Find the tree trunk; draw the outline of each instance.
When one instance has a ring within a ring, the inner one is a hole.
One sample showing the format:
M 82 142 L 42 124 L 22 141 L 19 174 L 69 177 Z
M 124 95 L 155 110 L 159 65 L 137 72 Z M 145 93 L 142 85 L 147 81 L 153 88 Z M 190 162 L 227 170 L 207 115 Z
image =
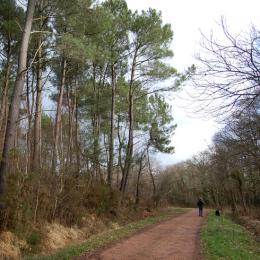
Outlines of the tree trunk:
M 150 176 L 152 181 L 153 187 L 153 199 L 155 199 L 156 191 L 156 187 L 153 174 L 152 175 L 152 171 L 150 161 L 149 151 L 147 148 L 147 153 L 148 167 Z
M 128 98 L 129 106 L 128 113 L 129 121 L 128 138 L 128 142 L 126 151 L 126 155 L 124 169 L 120 187 L 120 191 L 125 192 L 128 178 L 130 170 L 132 164 L 133 146 L 133 134 L 134 114 L 134 105 L 133 88 L 134 80 L 136 65 L 137 54 L 137 50 L 136 50 L 134 55 L 131 72 L 131 77 L 129 85 Z
M 52 160 L 52 171 L 55 172 L 56 172 L 57 168 L 57 164 L 60 168 L 59 148 L 58 146 L 59 144 L 61 132 L 61 112 L 63 100 L 64 91 L 66 74 L 67 63 L 65 58 L 62 58 L 61 71 L 61 82 L 58 99 L 57 104 L 56 115 L 55 120 L 54 139 L 53 157 Z
M 8 118 L 5 138 L 3 151 L 1 159 L 0 168 L 0 194 L 4 192 L 4 176 L 7 171 L 8 163 L 9 152 L 14 148 L 14 142 L 16 130 L 17 126 L 16 126 L 19 115 L 20 104 L 21 102 L 21 97 L 23 90 L 26 71 L 27 57 L 28 48 L 34 12 L 36 0 L 29 0 L 27 8 L 25 25 L 22 37 L 21 45 L 19 53 L 19 57 L 17 73 L 13 94 L 8 115 Z
M 123 141 L 121 140 L 120 133 L 120 114 L 118 114 L 117 121 L 117 129 L 118 145 L 119 145 L 118 150 L 118 166 L 120 167 L 121 173 L 123 176 L 124 169 L 122 161 L 122 157 Z
M 100 91 L 99 87 L 96 83 L 96 66 L 97 65 L 93 64 L 93 82 L 94 100 L 95 100 L 93 116 L 92 122 L 93 128 L 93 137 L 94 141 L 93 146 L 93 156 L 94 154 L 93 166 L 95 178 L 96 181 L 103 181 L 103 179 L 101 175 L 100 163 L 99 159 L 100 155 L 100 144 L 99 140 L 100 134 L 100 122 L 101 124 L 100 117 L 99 109 L 100 95 Z
M 32 144 L 32 116 L 34 104 L 34 90 L 33 92 L 34 84 L 34 75 L 33 73 L 31 85 L 29 81 L 29 71 L 27 71 L 26 96 L 26 104 L 28 123 L 28 127 L 26 136 L 27 142 L 26 162 L 26 172 L 27 174 L 29 169 L 30 171 L 31 167 L 32 157 L 31 158 L 32 152 L 31 153 Z M 30 93 L 31 91 L 31 95 L 32 105 L 30 102 Z
M 98 86 L 98 93 L 97 108 L 98 112 L 97 116 L 97 120 L 96 139 L 97 143 L 96 144 L 97 151 L 96 164 L 97 174 L 101 183 L 104 183 L 103 175 L 102 174 L 100 164 L 100 141 L 101 123 L 101 116 L 99 111 L 100 99 L 100 89 Z
M 80 171 L 81 166 L 80 161 L 80 143 L 79 126 L 78 109 L 77 93 L 77 89 L 76 87 L 75 96 L 75 137 L 76 153 L 77 169 L 78 174 Z M 77 83 L 76 86 L 77 88 Z
M 244 189 L 244 181 L 240 178 L 238 176 L 239 190 L 242 202 L 243 209 L 244 213 L 247 213 L 248 212 L 246 199 Z
M 114 65 L 113 64 L 111 68 L 112 74 L 111 72 L 112 76 L 111 95 L 111 108 L 110 127 L 109 146 L 109 160 L 108 164 L 107 181 L 108 185 L 111 186 L 112 177 L 113 171 L 114 151 L 114 125 L 115 107 L 115 98 L 116 78 Z
M 135 203 L 136 208 L 138 205 L 140 200 L 140 196 L 139 187 L 141 175 L 143 167 L 142 163 L 143 161 L 143 153 L 140 159 L 140 161 L 138 173 L 136 187 Z
M 69 131 L 67 153 L 66 164 L 70 167 L 72 166 L 72 162 L 73 158 L 72 154 L 73 152 L 73 126 L 74 108 L 74 104 L 72 104 L 72 101 L 71 96 L 69 92 L 69 89 L 67 89 L 67 100 L 68 106 L 69 118 L 69 127 L 68 125 Z
M 42 46 L 41 48 L 42 42 L 42 38 L 40 35 L 38 45 L 38 51 L 37 72 L 37 82 L 36 103 L 34 121 L 34 133 L 33 152 L 33 156 L 32 167 L 33 171 L 39 170 L 41 167 L 41 126 L 42 106 L 42 86 L 43 88 L 42 81 Z
M 3 150 L 4 143 L 4 139 L 6 132 L 7 121 L 8 109 L 8 98 L 9 82 L 11 67 L 11 52 L 10 41 L 8 44 L 7 58 L 5 68 L 5 74 L 2 87 L 1 110 L 0 108 L 0 154 L 2 154 Z
M 237 206 L 234 193 L 233 190 L 233 189 L 230 190 L 231 196 L 231 209 L 234 215 L 235 214 L 236 214 L 238 210 L 237 211 Z

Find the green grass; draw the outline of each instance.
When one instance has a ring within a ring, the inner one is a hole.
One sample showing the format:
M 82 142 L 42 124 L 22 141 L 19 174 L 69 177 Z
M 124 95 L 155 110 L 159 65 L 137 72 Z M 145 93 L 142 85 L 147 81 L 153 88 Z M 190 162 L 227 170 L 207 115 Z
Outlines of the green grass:
M 202 243 L 202 249 L 205 259 L 219 259 L 250 260 L 255 260 L 260 259 L 260 243 L 257 243 L 253 238 L 251 234 L 245 230 L 242 226 L 238 225 L 231 221 L 231 219 L 226 216 L 216 217 L 212 212 L 208 218 L 207 224 L 203 226 L 201 235 Z
M 23 259 L 30 260 L 61 260 L 70 259 L 74 256 L 78 256 L 84 253 L 95 250 L 111 242 L 113 242 L 132 234 L 139 230 L 140 230 L 149 225 L 151 225 L 170 218 L 177 215 L 188 211 L 188 209 L 182 209 L 172 208 L 172 209 L 162 212 L 159 216 L 149 217 L 137 222 L 131 223 L 121 228 L 115 230 L 111 230 L 107 232 L 101 234 L 95 235 L 91 237 L 81 244 L 73 245 L 66 247 L 58 251 L 54 254 L 49 256 L 28 256 Z

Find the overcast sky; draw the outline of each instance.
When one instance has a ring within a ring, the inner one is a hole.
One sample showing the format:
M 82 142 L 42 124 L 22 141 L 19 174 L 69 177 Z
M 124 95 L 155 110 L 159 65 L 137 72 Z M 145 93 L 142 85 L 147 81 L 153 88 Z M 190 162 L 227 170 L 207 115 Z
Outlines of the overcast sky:
M 199 52 L 199 43 L 201 38 L 200 29 L 204 34 L 208 35 L 212 30 L 215 36 L 221 40 L 221 34 L 218 26 L 221 16 L 225 16 L 228 27 L 232 33 L 238 34 L 249 29 L 250 25 L 253 24 L 259 28 L 260 24 L 260 0 L 249 0 L 245 1 L 239 0 L 220 0 L 216 1 L 204 0 L 133 0 L 126 0 L 130 8 L 134 10 L 146 10 L 151 7 L 161 11 L 164 23 L 170 23 L 174 32 L 174 37 L 172 47 L 174 53 L 173 64 L 180 72 L 192 64 L 196 64 L 196 60 L 192 57 Z M 183 106 L 185 95 L 185 90 L 176 94 L 174 100 L 170 102 L 173 107 L 173 115 L 178 126 L 172 140 L 176 152 L 172 155 L 161 155 L 160 158 L 163 164 L 172 164 L 189 158 L 200 151 L 205 150 L 210 145 L 212 136 L 220 127 L 213 119 L 209 120 L 203 120 L 200 115 L 192 115 L 189 108 L 189 114 Z

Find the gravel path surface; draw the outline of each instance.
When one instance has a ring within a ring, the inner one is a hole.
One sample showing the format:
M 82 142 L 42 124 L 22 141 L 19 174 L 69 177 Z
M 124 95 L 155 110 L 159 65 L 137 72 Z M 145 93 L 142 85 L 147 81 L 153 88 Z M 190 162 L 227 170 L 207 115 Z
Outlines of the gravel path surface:
M 204 218 L 198 217 L 196 208 L 186 213 L 151 227 L 128 238 L 122 240 L 104 249 L 93 253 L 89 253 L 81 257 L 74 258 L 80 260 L 88 259 L 93 260 L 101 259 L 104 260 L 125 260 L 129 259 L 134 260 L 172 259 L 181 260 L 193 260 L 202 259 L 199 253 L 199 231 Z

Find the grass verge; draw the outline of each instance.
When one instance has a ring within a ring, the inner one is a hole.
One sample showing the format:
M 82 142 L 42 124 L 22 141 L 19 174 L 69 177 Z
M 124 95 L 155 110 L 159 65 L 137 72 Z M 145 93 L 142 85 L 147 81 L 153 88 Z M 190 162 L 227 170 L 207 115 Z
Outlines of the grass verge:
M 207 223 L 203 226 L 201 235 L 202 243 L 202 251 L 205 258 L 210 260 L 219 259 L 250 260 L 255 260 L 260 259 L 260 243 L 257 243 L 249 232 L 247 231 L 241 226 L 232 222 L 232 220 L 226 216 L 217 217 L 211 212 L 208 217 Z
M 74 256 L 79 256 L 84 253 L 95 250 L 110 243 L 118 240 L 134 233 L 137 231 L 142 229 L 149 225 L 155 224 L 160 222 L 171 218 L 180 214 L 188 211 L 188 209 L 172 208 L 168 210 L 161 213 L 160 215 L 146 218 L 137 222 L 131 223 L 125 226 L 118 229 L 108 231 L 101 234 L 95 235 L 91 237 L 81 244 L 73 245 L 64 248 L 58 251 L 54 254 L 49 256 L 29 256 L 23 258 L 29 260 L 65 260 L 70 259 Z

